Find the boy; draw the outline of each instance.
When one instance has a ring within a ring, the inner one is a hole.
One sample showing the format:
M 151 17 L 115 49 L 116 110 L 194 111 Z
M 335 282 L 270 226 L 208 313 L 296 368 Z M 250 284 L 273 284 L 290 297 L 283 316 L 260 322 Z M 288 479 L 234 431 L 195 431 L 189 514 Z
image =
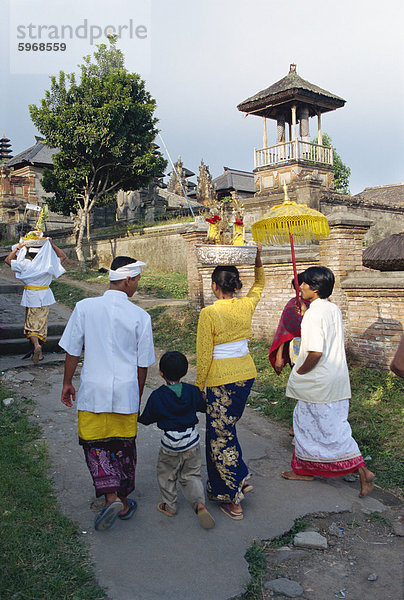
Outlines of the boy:
M 200 391 L 196 386 L 186 383 L 181 383 L 180 379 L 186 375 L 188 368 L 187 358 L 181 353 L 176 351 L 171 351 L 166 353 L 161 357 L 159 365 L 160 373 L 166 383 L 152 393 L 149 398 L 142 414 L 138 420 L 141 424 L 147 425 L 157 422 L 157 426 L 164 431 L 158 458 L 157 475 L 163 501 L 158 504 L 157 509 L 167 516 L 171 517 L 176 515 L 177 501 L 176 480 L 180 483 L 185 497 L 191 504 L 203 528 L 210 529 L 215 525 L 215 521 L 204 505 L 205 498 L 201 475 L 201 455 L 198 431 L 195 426 L 199 422 L 195 412 L 206 412 L 206 404 Z

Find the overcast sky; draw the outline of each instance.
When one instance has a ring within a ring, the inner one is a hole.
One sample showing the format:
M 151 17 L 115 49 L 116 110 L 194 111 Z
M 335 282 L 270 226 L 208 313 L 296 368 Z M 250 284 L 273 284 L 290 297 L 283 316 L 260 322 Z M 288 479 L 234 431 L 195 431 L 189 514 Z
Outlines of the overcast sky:
M 298 75 L 345 99 L 346 106 L 323 116 L 323 130 L 329 134 L 342 159 L 352 170 L 350 187 L 353 194 L 367 187 L 403 182 L 404 149 L 404 78 L 402 32 L 404 17 L 404 3 L 400 0 L 305 0 L 243 0 L 80 0 L 1 0 L 0 53 L 1 78 L 0 133 L 11 139 L 14 155 L 32 145 L 37 132 L 30 119 L 27 105 L 39 102 L 49 85 L 49 76 L 61 70 L 72 72 L 82 56 L 93 52 L 96 44 L 106 39 L 99 32 L 107 26 L 121 27 L 121 39 L 118 43 L 125 53 L 127 69 L 140 73 L 157 102 L 161 133 L 173 159 L 181 155 L 186 167 L 197 173 L 201 158 L 209 165 L 213 178 L 221 174 L 223 166 L 252 171 L 254 147 L 262 147 L 262 119 L 252 116 L 245 118 L 236 108 L 237 104 L 285 76 L 291 63 L 296 63 Z M 18 44 L 41 42 L 66 42 L 66 51 L 18 51 Z M 275 143 L 275 123 L 269 122 L 269 144 Z M 310 119 L 310 135 L 316 136 L 316 120 Z M 78 37 L 70 32 L 81 25 Z M 60 39 L 63 24 L 65 40 Z M 43 27 L 38 39 L 39 24 Z M 90 40 L 90 26 L 94 39 Z

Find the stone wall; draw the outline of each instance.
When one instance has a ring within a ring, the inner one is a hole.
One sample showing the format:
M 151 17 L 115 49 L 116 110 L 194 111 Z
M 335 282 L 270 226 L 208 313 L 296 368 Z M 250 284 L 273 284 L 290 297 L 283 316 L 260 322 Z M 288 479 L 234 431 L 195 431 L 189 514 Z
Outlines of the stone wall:
M 109 268 L 113 258 L 119 255 L 131 256 L 147 263 L 150 268 L 166 271 L 177 271 L 183 273 L 187 273 L 186 248 L 186 243 L 183 236 L 188 224 L 176 224 L 157 227 L 151 227 L 132 232 L 128 232 L 124 237 L 107 235 L 90 240 L 95 257 L 94 268 Z M 69 246 L 63 248 L 69 258 L 76 258 L 74 247 L 74 239 L 72 235 L 65 239 Z M 88 243 L 84 243 L 83 248 L 84 253 L 87 259 L 89 255 Z

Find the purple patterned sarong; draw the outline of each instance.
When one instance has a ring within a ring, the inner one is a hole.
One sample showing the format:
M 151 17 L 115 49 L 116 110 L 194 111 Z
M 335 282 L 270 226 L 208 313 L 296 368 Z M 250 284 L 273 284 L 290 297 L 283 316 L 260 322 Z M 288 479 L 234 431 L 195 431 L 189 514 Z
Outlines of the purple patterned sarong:
M 137 456 L 135 440 L 126 440 L 115 439 L 105 442 L 82 442 L 85 457 L 90 473 L 92 477 L 97 497 L 107 493 L 115 493 L 121 498 L 126 498 L 135 488 L 135 472 Z

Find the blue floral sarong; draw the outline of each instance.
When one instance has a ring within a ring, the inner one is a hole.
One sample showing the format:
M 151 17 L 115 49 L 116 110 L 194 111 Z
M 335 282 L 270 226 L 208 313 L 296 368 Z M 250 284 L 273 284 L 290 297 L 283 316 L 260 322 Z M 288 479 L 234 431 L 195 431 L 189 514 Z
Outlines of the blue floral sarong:
M 243 413 L 254 379 L 250 379 L 245 381 L 207 388 L 206 439 L 206 453 L 208 477 L 207 490 L 209 499 L 227 502 L 239 503 L 243 497 L 242 488 L 245 482 L 249 477 L 248 469 L 242 458 L 242 451 L 237 438 L 236 425 Z

